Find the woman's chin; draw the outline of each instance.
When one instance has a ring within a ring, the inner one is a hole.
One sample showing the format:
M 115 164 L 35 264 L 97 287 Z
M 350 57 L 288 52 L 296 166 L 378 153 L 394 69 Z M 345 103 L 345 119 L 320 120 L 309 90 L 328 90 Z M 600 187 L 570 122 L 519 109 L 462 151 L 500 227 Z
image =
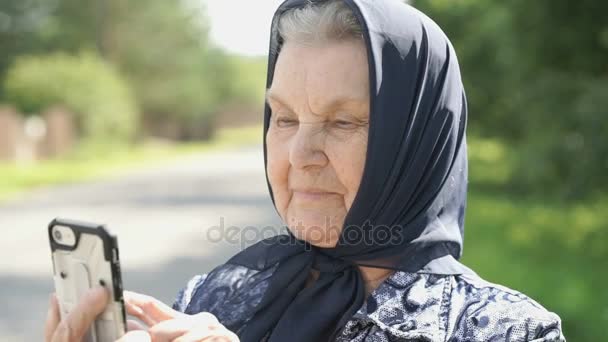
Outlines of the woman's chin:
M 302 222 L 295 225 L 290 225 L 289 228 L 292 233 L 299 239 L 307 242 L 317 247 L 324 248 L 330 248 L 335 247 L 340 235 L 340 228 L 336 226 L 326 226 L 324 222 Z

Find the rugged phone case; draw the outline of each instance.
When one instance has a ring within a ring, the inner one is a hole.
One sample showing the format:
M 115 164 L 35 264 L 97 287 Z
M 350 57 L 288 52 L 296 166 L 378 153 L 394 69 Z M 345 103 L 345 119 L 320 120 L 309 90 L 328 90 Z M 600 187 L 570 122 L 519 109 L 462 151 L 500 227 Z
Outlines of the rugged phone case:
M 99 342 L 114 341 L 122 336 L 125 332 L 126 326 L 121 275 L 117 242 L 116 237 L 110 234 L 103 225 L 98 225 L 79 221 L 56 218 L 48 225 L 48 232 L 52 255 L 55 288 L 60 307 L 61 317 L 65 317 L 76 304 L 81 295 L 88 289 L 99 284 L 104 285 L 111 293 L 111 300 L 105 311 L 99 316 L 90 330 L 84 340 L 90 342 Z M 56 241 L 53 235 L 54 226 L 67 227 L 74 232 L 75 242 L 73 246 L 67 246 Z

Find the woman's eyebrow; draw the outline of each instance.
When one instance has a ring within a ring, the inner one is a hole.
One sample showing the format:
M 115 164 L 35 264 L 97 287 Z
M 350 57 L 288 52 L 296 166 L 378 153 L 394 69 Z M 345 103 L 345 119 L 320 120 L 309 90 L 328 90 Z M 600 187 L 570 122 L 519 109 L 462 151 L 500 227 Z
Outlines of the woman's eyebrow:
M 346 96 L 332 99 L 329 103 L 324 104 L 323 108 L 323 112 L 330 112 L 335 110 L 346 105 L 352 104 L 357 105 L 363 105 L 365 102 L 365 100 Z M 265 96 L 267 102 L 276 102 L 289 108 L 287 101 L 283 100 L 279 95 L 272 91 L 268 90 Z
M 269 89 L 267 89 L 265 96 L 266 103 L 267 102 L 279 102 L 279 103 L 284 105 L 287 106 L 287 105 L 286 101 L 283 101 L 279 95 L 273 92 Z
M 329 103 L 325 104 L 324 109 L 324 111 L 328 112 L 332 112 L 338 109 L 346 107 L 350 105 L 360 106 L 366 103 L 365 102 L 364 100 L 350 97 L 339 97 L 341 98 L 336 98 L 331 100 Z

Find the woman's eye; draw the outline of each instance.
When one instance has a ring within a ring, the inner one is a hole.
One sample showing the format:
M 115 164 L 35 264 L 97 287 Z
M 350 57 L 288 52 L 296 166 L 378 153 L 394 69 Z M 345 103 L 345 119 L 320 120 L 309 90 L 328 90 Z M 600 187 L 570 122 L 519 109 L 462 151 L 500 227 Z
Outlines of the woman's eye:
M 289 127 L 297 124 L 298 122 L 297 120 L 289 118 L 277 118 L 276 121 L 277 126 L 280 127 Z
M 354 123 L 349 121 L 341 120 L 335 120 L 334 122 L 333 120 L 333 125 L 338 128 L 345 129 L 349 129 L 356 128 L 357 125 Z

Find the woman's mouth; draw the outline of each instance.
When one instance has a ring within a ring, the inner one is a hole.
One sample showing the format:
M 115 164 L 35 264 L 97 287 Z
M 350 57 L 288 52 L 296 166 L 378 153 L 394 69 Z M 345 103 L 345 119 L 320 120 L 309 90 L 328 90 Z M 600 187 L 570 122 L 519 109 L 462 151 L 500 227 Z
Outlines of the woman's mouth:
M 305 201 L 316 201 L 328 198 L 328 197 L 337 195 L 337 193 L 318 190 L 294 190 L 293 193 L 294 198 Z

